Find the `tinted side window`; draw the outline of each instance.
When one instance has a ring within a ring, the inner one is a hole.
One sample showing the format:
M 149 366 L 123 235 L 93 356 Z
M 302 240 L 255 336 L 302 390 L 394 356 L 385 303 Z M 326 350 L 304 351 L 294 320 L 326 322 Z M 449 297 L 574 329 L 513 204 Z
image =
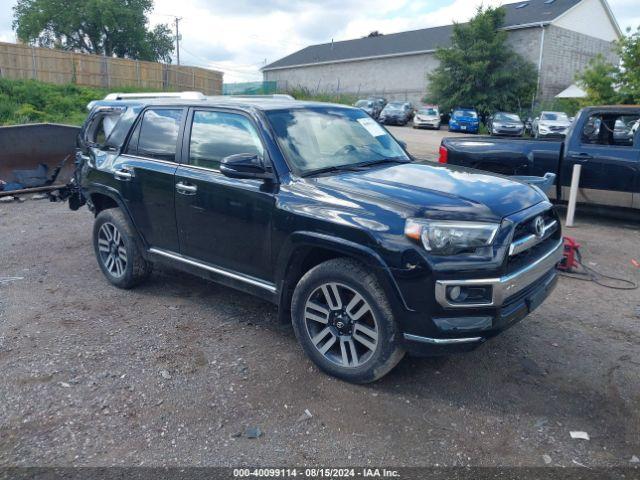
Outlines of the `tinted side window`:
M 141 124 L 137 148 L 137 155 L 155 158 L 167 161 L 175 161 L 176 148 L 178 135 L 183 111 L 180 109 L 150 109 L 145 112 Z
M 586 122 L 582 132 L 582 144 L 626 146 L 633 146 L 634 135 L 640 118 L 640 115 L 630 115 L 609 114 L 605 115 L 592 115 Z
M 202 111 L 194 111 L 190 142 L 190 164 L 211 169 L 218 169 L 222 159 L 230 155 L 245 153 L 263 155 L 263 147 L 258 135 L 250 121 L 242 115 L 224 112 Z

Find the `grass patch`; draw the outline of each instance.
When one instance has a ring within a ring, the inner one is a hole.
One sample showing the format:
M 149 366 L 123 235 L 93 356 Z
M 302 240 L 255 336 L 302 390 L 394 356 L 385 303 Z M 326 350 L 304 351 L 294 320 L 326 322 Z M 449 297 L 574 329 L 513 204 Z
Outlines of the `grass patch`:
M 100 99 L 114 90 L 80 86 L 72 84 L 62 85 L 50 84 L 33 80 L 13 80 L 0 78 L 0 125 L 9 125 L 46 122 L 74 125 L 81 125 L 85 119 L 87 114 L 86 106 L 90 101 Z M 141 89 L 136 87 L 124 88 L 119 87 L 116 91 L 127 92 L 154 91 L 147 89 Z

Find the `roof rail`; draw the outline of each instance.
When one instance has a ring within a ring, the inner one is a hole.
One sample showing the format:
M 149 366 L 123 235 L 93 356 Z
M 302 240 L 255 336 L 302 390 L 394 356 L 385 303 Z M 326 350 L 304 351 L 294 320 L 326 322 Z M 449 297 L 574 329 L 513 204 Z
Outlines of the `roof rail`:
M 288 94 L 254 94 L 256 95 L 250 94 L 233 94 L 229 95 L 215 96 L 208 98 L 244 98 L 249 99 L 253 98 L 266 99 L 282 99 L 295 100 L 295 98 Z
M 112 93 L 105 96 L 103 100 L 115 100 L 138 99 L 161 98 L 174 98 L 190 100 L 202 100 L 207 99 L 203 93 L 195 91 L 186 91 L 184 92 L 168 92 L 146 93 Z

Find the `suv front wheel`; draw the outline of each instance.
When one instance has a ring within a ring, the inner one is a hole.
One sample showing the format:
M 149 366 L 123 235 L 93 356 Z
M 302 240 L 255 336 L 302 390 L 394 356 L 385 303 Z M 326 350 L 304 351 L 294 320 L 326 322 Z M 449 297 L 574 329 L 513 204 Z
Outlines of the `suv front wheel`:
M 93 231 L 93 244 L 98 263 L 105 277 L 118 288 L 127 289 L 134 287 L 146 279 L 152 271 L 152 264 L 146 261 L 142 256 L 133 231 L 123 213 L 120 209 L 114 208 L 101 211 L 95 219 Z
M 304 275 L 296 287 L 292 301 L 292 317 L 295 333 L 305 352 L 323 372 L 353 383 L 368 383 L 379 379 L 391 370 L 404 356 L 404 351 L 399 344 L 399 331 L 386 295 L 373 274 L 358 262 L 348 259 L 333 259 L 316 266 Z

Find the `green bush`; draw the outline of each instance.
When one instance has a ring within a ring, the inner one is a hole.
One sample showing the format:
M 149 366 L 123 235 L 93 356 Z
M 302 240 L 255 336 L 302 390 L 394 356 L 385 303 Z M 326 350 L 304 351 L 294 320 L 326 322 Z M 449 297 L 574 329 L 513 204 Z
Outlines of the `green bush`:
M 349 105 L 353 105 L 358 100 L 357 96 L 351 94 L 329 93 L 324 93 L 320 92 L 316 93 L 312 93 L 309 89 L 302 87 L 298 87 L 285 92 L 293 97 L 297 100 L 313 101 L 342 104 Z
M 90 101 L 100 99 L 113 90 L 79 86 L 74 84 L 60 85 L 50 84 L 33 80 L 12 80 L 0 78 L 0 125 L 6 125 L 45 122 L 75 125 L 81 125 L 87 114 L 86 106 Z M 115 89 L 120 92 L 145 91 L 154 91 L 150 89 L 141 89 L 136 87 L 122 88 Z

